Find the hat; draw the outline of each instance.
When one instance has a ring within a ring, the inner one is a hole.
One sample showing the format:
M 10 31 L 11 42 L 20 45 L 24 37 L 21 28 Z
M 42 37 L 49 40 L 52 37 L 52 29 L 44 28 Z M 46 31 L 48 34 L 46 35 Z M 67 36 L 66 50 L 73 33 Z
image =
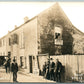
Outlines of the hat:
M 14 62 L 17 60 L 13 59 Z
M 53 58 L 52 58 L 49 60 L 53 60 Z
M 56 60 L 58 61 L 60 59 L 57 58 Z

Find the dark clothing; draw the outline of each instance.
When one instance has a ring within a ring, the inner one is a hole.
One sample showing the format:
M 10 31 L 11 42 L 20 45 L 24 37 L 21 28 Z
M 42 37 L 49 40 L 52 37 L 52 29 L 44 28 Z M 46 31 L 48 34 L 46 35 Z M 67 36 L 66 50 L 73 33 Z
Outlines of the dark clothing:
M 16 83 L 17 79 L 17 72 L 13 72 L 13 81 L 15 81 Z
M 17 63 L 12 63 L 12 67 L 13 77 L 13 81 L 16 82 L 17 81 L 17 77 L 18 67 Z
M 57 71 L 61 71 L 62 66 L 61 62 L 58 61 L 57 64 Z
M 58 61 L 56 64 L 55 77 L 57 82 L 61 82 L 61 72 L 62 66 L 61 62 Z
M 53 61 L 50 65 L 50 79 L 52 80 L 53 79 L 54 81 L 54 71 L 55 63 Z
M 17 63 L 12 63 L 12 72 L 17 72 L 18 71 L 18 67 Z
M 46 73 L 46 78 L 49 79 L 50 79 L 49 67 L 49 64 L 47 64 Z
M 8 59 L 5 63 L 5 65 L 6 73 L 10 72 L 10 63 L 11 59 L 9 57 Z
M 7 62 L 5 65 L 6 72 L 7 74 Z
M 43 64 L 43 75 L 45 78 L 46 74 L 46 65 L 47 67 L 46 63 L 44 66 Z
M 10 72 L 10 62 L 7 62 L 7 71 Z

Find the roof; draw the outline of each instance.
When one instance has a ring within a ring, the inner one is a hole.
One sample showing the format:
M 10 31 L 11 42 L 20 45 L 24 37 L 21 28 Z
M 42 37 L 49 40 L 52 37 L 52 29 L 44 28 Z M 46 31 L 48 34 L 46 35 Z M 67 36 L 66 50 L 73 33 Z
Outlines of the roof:
M 38 17 L 37 16 L 39 16 L 39 15 L 44 13 L 48 10 L 53 10 L 51 9 L 55 10 L 52 8 L 59 9 L 60 9 L 64 15 L 64 17 L 65 15 L 68 20 L 70 24 L 72 24 L 62 9 L 58 3 L 57 1 L 55 4 L 47 9 L 46 9 L 40 13 L 36 16 L 28 20 L 26 23 L 24 23 L 18 27 L 13 30 L 8 33 L 10 33 L 20 28 L 29 22 Z M 75 30 L 80 33 L 83 34 L 84 34 L 83 32 L 82 32 L 78 29 L 72 25 L 74 29 Z M 1 39 L 7 36 L 9 34 L 6 35 L 1 38 L 0 39 Z

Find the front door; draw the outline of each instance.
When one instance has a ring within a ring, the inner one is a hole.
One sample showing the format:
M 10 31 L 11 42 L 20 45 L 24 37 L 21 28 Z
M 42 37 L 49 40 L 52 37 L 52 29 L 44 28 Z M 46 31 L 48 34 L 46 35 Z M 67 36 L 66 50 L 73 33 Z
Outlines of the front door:
M 30 73 L 32 73 L 32 56 L 29 56 L 29 64 L 30 68 L 29 66 L 30 70 Z

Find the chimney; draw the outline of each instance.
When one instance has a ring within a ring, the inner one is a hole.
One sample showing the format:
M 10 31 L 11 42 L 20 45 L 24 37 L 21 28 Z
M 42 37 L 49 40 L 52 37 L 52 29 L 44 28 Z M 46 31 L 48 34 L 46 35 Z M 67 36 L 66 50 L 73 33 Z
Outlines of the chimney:
M 15 25 L 15 30 L 17 27 L 17 25 Z
M 8 33 L 10 33 L 10 31 L 8 29 Z
M 28 16 L 24 17 L 24 23 L 25 23 L 30 19 L 27 17 Z

